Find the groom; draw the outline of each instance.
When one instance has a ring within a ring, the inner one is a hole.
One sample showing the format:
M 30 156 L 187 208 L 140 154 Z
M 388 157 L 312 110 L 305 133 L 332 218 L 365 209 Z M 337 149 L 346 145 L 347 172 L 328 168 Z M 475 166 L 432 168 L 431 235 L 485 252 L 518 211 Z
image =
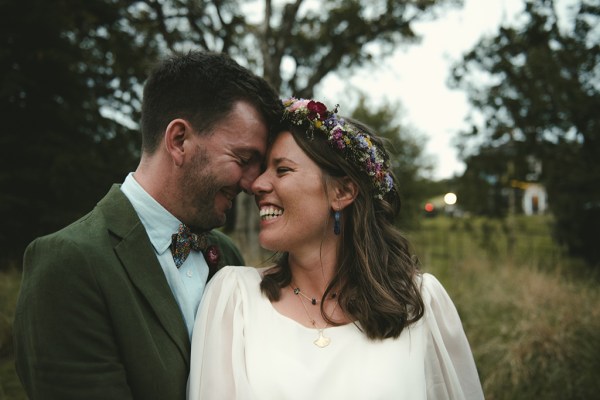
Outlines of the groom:
M 225 235 L 210 229 L 223 225 L 232 201 L 241 190 L 249 192 L 252 182 L 258 176 L 270 129 L 280 118 L 281 104 L 275 91 L 264 81 L 222 54 L 196 52 L 173 57 L 163 62 L 153 71 L 145 85 L 142 109 L 142 156 L 136 171 L 128 175 L 122 185 L 115 185 L 89 214 L 58 232 L 35 240 L 26 249 L 22 284 L 17 306 L 14 327 L 17 372 L 30 399 L 118 399 L 169 400 L 184 399 L 189 369 L 190 337 L 194 318 L 208 275 L 223 265 L 243 265 L 241 255 Z

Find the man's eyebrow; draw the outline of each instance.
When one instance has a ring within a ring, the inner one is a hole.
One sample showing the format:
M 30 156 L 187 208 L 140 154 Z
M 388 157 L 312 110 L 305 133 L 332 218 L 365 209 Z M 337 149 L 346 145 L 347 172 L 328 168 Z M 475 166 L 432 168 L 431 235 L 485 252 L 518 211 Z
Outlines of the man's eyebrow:
M 241 147 L 236 150 L 236 153 L 242 155 L 249 156 L 255 158 L 261 158 L 265 156 L 259 151 L 255 148 L 251 147 Z

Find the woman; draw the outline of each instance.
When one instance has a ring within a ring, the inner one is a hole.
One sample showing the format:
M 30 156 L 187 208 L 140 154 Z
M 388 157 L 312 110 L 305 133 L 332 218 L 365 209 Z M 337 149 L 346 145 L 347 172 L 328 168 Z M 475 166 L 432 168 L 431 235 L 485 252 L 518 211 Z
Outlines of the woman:
M 483 395 L 472 355 L 456 309 L 441 284 L 430 274 L 421 274 L 409 252 L 408 243 L 392 224 L 400 208 L 397 187 L 390 170 L 388 156 L 380 140 L 364 126 L 354 121 L 344 120 L 320 102 L 292 98 L 284 101 L 287 129 L 276 137 L 268 153 L 266 168 L 252 186 L 261 217 L 260 244 L 282 255 L 272 268 L 227 267 L 219 271 L 207 287 L 194 329 L 189 390 L 189 399 L 482 399 Z

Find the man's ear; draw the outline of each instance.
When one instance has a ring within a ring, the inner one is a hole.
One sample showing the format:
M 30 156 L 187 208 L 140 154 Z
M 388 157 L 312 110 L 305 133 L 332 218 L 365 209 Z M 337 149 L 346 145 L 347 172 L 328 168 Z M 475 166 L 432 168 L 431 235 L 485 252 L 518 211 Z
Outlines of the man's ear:
M 333 188 L 334 194 L 331 200 L 331 208 L 335 210 L 341 210 L 345 208 L 353 202 L 358 194 L 358 188 L 357 184 L 348 177 L 337 178 Z
M 193 132 L 191 126 L 188 121 L 179 118 L 171 121 L 166 128 L 164 136 L 164 145 L 167 152 L 170 156 L 176 166 L 182 166 L 185 156 L 186 150 L 184 145 L 186 140 L 189 140 L 190 136 Z

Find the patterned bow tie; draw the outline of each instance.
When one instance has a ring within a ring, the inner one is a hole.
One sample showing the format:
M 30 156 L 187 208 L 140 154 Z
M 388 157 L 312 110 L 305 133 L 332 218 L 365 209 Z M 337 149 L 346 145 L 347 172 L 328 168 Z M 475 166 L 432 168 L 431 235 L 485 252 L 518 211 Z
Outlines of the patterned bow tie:
M 183 224 L 180 224 L 178 232 L 172 235 L 172 239 L 171 250 L 175 264 L 179 268 L 187 258 L 191 250 L 200 251 L 204 251 L 207 247 L 207 234 L 198 234 L 192 233 L 189 227 Z

